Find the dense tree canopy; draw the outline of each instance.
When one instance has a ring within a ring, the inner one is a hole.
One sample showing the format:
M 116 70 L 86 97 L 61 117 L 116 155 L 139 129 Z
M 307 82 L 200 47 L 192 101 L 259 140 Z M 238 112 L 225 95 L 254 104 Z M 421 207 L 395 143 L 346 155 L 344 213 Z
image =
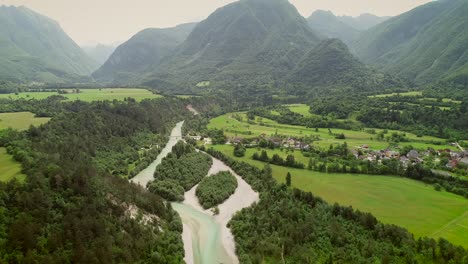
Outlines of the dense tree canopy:
M 183 201 L 184 192 L 189 190 L 203 179 L 207 175 L 212 163 L 212 158 L 203 153 L 195 151 L 195 149 L 192 145 L 186 144 L 180 141 L 173 147 L 172 151 L 161 163 L 156 169 L 154 176 L 154 182 L 150 183 L 148 187 L 150 191 L 160 195 L 165 198 L 171 201 Z
M 237 180 L 233 175 L 229 172 L 224 171 L 210 176 L 203 179 L 198 186 L 196 190 L 196 194 L 198 198 L 201 205 L 206 209 L 211 208 L 220 204 L 230 197 L 235 191 L 238 185 Z
M 189 114 L 181 102 L 163 99 L 143 102 L 139 104 L 132 102 L 71 103 L 66 106 L 76 110 L 64 110 L 58 114 L 47 124 L 21 133 L 12 131 L 1 133 L 1 143 L 23 166 L 23 172 L 28 176 L 24 185 L 17 182 L 0 183 L 0 262 L 11 263 L 102 263 L 122 262 L 183 263 L 183 249 L 180 235 L 182 228 L 179 217 L 161 198 L 110 174 L 109 167 L 102 163 L 102 152 L 119 157 L 123 154 L 131 156 L 144 146 L 136 146 L 143 132 L 166 135 L 174 123 Z M 148 215 L 151 222 L 146 224 L 137 214 Z M 129 145 L 134 149 L 127 149 Z

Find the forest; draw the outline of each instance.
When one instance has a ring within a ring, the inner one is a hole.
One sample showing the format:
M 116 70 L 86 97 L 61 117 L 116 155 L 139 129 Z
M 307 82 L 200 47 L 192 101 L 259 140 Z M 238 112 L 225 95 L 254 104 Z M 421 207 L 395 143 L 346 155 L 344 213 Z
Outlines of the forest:
M 232 195 L 235 191 L 237 187 L 237 179 L 229 172 L 223 171 L 205 178 L 201 181 L 196 190 L 196 194 L 198 198 L 200 203 L 205 209 L 209 209 L 222 203 Z
M 170 201 L 184 201 L 184 193 L 189 190 L 197 184 L 207 175 L 212 163 L 212 158 L 203 153 L 197 152 L 193 146 L 180 141 L 173 147 L 172 151 L 162 162 L 156 169 L 154 175 L 155 181 L 149 184 L 148 189 L 152 192 Z
M 125 262 L 182 263 L 184 251 L 180 235 L 182 228 L 180 218 L 163 199 L 125 180 L 126 175 L 113 176 L 99 153 L 104 152 L 116 158 L 134 156 L 140 147 L 132 144 L 140 142 L 141 133 L 167 134 L 174 124 L 188 114 L 182 102 L 172 99 L 146 100 L 141 103 L 128 102 L 66 103 L 48 124 L 32 128 L 24 132 L 9 131 L 2 133 L 0 142 L 17 161 L 21 163 L 28 180 L 23 184 L 13 181 L 0 184 L 0 219 L 0 262 L 11 263 L 102 263 Z M 129 214 L 129 207 L 136 207 L 141 214 L 153 215 L 150 226 Z

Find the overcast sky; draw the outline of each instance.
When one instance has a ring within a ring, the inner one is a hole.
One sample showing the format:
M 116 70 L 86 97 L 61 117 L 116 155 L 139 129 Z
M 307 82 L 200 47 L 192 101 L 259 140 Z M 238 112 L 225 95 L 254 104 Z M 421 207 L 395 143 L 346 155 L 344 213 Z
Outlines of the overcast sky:
M 24 5 L 59 22 L 64 30 L 80 45 L 86 45 L 100 43 L 108 44 L 125 41 L 140 30 L 150 27 L 168 27 L 183 23 L 203 20 L 214 10 L 236 0 L 0 0 L 0 5 Z M 319 9 L 330 10 L 338 15 L 349 15 L 356 16 L 363 13 L 371 13 L 381 16 L 392 16 L 400 14 L 417 6 L 432 1 L 430 0 L 290 0 L 303 16 L 307 17 L 315 10 Z

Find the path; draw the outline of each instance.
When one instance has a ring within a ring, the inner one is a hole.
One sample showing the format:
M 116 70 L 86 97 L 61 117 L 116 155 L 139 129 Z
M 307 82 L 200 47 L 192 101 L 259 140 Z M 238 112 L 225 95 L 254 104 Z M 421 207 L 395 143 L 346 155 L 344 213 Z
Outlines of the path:
M 456 218 L 451 221 L 436 231 L 430 235 L 430 237 L 434 237 L 438 234 L 440 233 L 454 224 L 456 224 L 462 227 L 465 227 L 457 223 L 465 217 L 468 217 L 468 211 L 465 211 L 463 214 Z

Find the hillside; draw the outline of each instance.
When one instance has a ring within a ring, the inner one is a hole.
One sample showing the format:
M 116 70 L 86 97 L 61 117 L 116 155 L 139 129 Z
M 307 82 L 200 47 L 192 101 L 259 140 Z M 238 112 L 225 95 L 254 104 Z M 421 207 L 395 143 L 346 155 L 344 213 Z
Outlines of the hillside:
M 96 44 L 98 45 L 92 46 L 82 46 L 82 48 L 88 56 L 94 60 L 97 64 L 96 69 L 104 64 L 116 49 L 116 46 L 112 45 Z
M 24 7 L 4 6 L 0 6 L 0 78 L 6 80 L 17 82 L 29 82 L 33 81 L 44 82 L 62 82 L 72 79 L 77 80 L 80 75 L 87 75 L 91 73 L 94 63 L 81 49 L 60 27 L 58 23 L 46 17 L 32 11 Z
M 173 28 L 157 29 L 146 29 L 138 33 L 129 40 L 118 47 L 109 58 L 93 75 L 98 81 L 119 82 L 131 80 L 148 69 L 148 67 L 158 65 L 162 59 L 172 53 L 186 38 L 196 25 L 195 23 L 190 23 L 177 26 Z
M 195 87 L 197 83 L 207 81 L 211 83 L 238 85 L 257 83 L 271 83 L 283 77 L 290 71 L 306 52 L 316 45 L 319 39 L 308 26 L 306 21 L 298 12 L 295 7 L 285 0 L 242 0 L 218 9 L 205 20 L 197 25 L 193 31 L 171 59 L 163 63 L 155 71 L 149 72 L 145 80 L 145 84 L 164 90 L 171 89 L 175 87 Z
M 289 82 L 304 86 L 318 86 L 325 87 L 329 86 L 338 87 L 349 87 L 361 90 L 371 90 L 399 86 L 400 82 L 363 64 L 353 56 L 345 44 L 341 41 L 337 39 L 328 39 L 321 42 L 318 46 L 313 49 L 299 62 L 297 66 L 288 78 Z
M 468 36 L 466 29 L 468 28 L 468 20 L 465 16 L 468 12 L 468 2 L 463 0 L 446 0 L 432 2 L 414 9 L 399 16 L 393 18 L 369 30 L 361 35 L 360 39 L 353 44 L 353 48 L 357 54 L 364 62 L 374 64 L 387 71 L 414 81 L 418 84 L 425 84 L 440 80 L 452 80 L 464 86 L 468 85 Z

